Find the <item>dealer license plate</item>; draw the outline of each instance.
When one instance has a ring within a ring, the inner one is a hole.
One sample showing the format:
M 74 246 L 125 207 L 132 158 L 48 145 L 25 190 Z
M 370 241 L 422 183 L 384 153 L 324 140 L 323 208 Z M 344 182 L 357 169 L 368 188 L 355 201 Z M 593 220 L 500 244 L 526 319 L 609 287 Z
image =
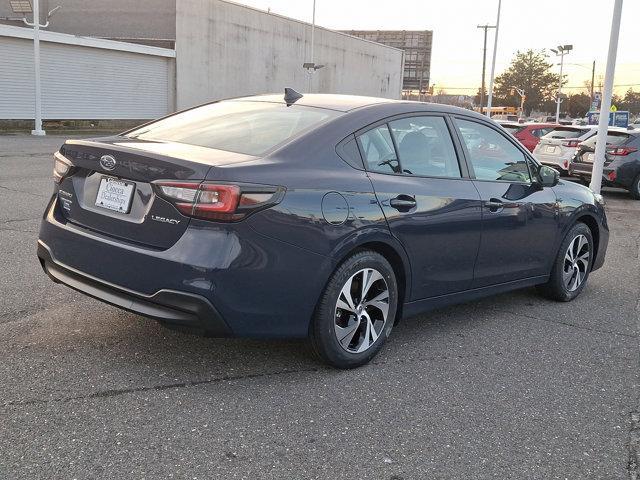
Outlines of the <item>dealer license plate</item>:
M 111 177 L 103 177 L 100 182 L 95 204 L 96 206 L 122 213 L 128 213 L 130 208 L 136 184 L 127 182 Z

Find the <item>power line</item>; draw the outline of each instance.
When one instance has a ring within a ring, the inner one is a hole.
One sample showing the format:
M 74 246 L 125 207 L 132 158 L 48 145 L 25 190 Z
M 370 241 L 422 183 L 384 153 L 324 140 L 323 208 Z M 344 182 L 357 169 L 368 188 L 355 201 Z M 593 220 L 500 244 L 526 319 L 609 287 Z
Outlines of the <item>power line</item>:
M 438 85 L 438 90 L 477 90 L 479 86 L 463 87 L 450 87 L 442 86 Z M 632 84 L 617 84 L 613 86 L 614 88 L 623 87 L 627 87 L 640 86 L 640 83 L 636 83 Z M 585 84 L 580 86 L 563 86 L 564 89 L 576 89 L 589 88 Z

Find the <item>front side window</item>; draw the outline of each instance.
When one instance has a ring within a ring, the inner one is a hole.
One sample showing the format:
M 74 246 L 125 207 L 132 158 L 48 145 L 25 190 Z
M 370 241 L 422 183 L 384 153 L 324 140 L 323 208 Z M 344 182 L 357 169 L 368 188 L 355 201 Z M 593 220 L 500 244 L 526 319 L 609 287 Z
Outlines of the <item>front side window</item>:
M 397 146 L 399 159 L 403 173 L 424 176 L 461 178 L 458 160 L 452 140 L 444 118 L 436 116 L 417 116 L 404 118 L 390 122 L 389 125 Z
M 516 182 L 531 182 L 528 164 L 524 153 L 497 131 L 489 126 L 473 121 L 456 119 L 455 123 L 466 145 L 470 161 L 477 179 L 482 180 Z
M 367 165 L 367 170 L 382 173 L 400 173 L 400 167 L 398 162 L 388 126 L 385 124 L 367 131 L 358 138 L 364 159 Z

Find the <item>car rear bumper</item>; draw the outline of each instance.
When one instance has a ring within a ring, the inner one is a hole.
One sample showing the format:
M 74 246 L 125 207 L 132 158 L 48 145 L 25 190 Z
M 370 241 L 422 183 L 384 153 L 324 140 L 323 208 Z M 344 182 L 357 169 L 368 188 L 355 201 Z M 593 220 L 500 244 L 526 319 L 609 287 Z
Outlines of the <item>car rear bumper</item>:
M 110 304 L 135 313 L 171 324 L 189 327 L 204 331 L 210 334 L 223 337 L 232 335 L 232 331 L 212 304 L 205 297 L 190 293 L 164 289 L 157 291 L 153 296 L 120 287 L 84 274 L 68 266 L 58 262 L 53 257 L 50 249 L 41 239 L 38 243 L 37 252 L 42 268 L 54 282 L 64 284 L 87 295 Z
M 569 169 L 569 174 L 572 176 L 588 179 L 592 177 L 593 164 L 589 163 L 581 162 L 571 162 Z M 615 186 L 619 186 L 616 182 L 612 182 L 609 178 L 609 174 L 614 170 L 605 166 L 603 170 L 602 181 L 602 185 L 611 187 Z
M 233 224 L 219 224 L 203 221 L 193 221 L 179 240 L 169 249 L 159 250 L 130 243 L 92 231 L 67 221 L 60 211 L 58 201 L 54 195 L 47 209 L 40 227 L 38 255 L 45 271 L 56 281 L 115 306 L 170 323 L 203 329 L 212 335 L 269 338 L 305 337 L 317 301 L 326 281 L 336 264 L 335 260 L 261 234 L 247 220 Z
M 534 153 L 535 158 L 542 164 L 556 168 L 559 168 L 563 170 L 567 170 L 571 159 L 572 155 L 571 153 L 560 155 L 549 155 L 538 153 Z

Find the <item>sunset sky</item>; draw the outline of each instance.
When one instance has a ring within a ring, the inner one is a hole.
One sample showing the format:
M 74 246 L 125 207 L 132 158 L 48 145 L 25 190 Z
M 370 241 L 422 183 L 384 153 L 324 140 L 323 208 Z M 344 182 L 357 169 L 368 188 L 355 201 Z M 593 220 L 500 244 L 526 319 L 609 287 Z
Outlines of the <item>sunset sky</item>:
M 437 90 L 443 88 L 449 93 L 475 93 L 480 85 L 482 52 L 482 31 L 476 26 L 484 23 L 495 24 L 498 0 L 317 0 L 316 21 L 318 25 L 333 29 L 377 29 L 434 30 L 431 78 Z M 517 50 L 552 48 L 560 44 L 573 44 L 574 49 L 565 59 L 565 71 L 570 92 L 584 91 L 584 80 L 590 80 L 592 61 L 596 60 L 596 86 L 604 75 L 610 28 L 613 0 L 503 0 L 496 71 L 501 73 Z M 637 28 L 640 17 L 640 0 L 624 0 L 615 82 L 617 93 L 624 93 L 633 83 L 635 91 L 640 91 L 640 33 Z M 312 0 L 239 0 L 240 3 L 310 22 L 312 13 Z M 490 62 L 494 34 L 490 32 L 488 58 Z

